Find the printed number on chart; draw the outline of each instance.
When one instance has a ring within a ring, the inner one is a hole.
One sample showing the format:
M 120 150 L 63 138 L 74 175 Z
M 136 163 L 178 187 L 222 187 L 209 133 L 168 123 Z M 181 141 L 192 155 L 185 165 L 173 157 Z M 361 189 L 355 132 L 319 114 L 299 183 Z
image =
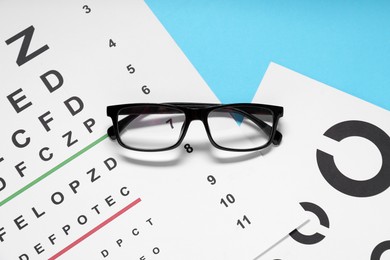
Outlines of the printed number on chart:
M 212 185 L 215 185 L 216 184 L 216 180 L 214 176 L 211 175 L 207 176 L 207 178 L 208 182 Z
M 184 147 L 185 150 L 186 148 L 187 153 L 192 153 L 193 152 L 193 148 L 189 145 L 191 144 L 185 144 Z
M 130 63 L 127 67 L 128 72 L 131 74 L 133 74 L 135 71 L 135 69 Z
M 174 130 L 172 118 L 171 118 L 166 121 L 167 125 L 169 123 L 172 130 L 173 128 Z
M 242 219 L 243 220 L 239 219 L 238 218 L 237 225 L 239 226 L 244 229 L 245 229 L 247 223 L 247 225 L 248 225 L 252 224 L 251 223 L 247 216 L 245 214 Z M 245 223 L 246 221 L 246 225 Z
M 230 206 L 229 205 L 229 204 L 233 204 L 235 201 L 235 199 L 233 195 L 231 194 L 227 194 L 226 197 L 226 201 L 225 198 L 221 198 L 220 203 L 221 204 L 225 206 L 226 207 Z
M 89 6 L 88 5 L 84 5 L 82 8 L 86 11 L 84 12 L 87 13 L 87 14 L 91 12 L 91 10 Z
M 143 93 L 147 95 L 150 93 L 150 89 L 145 85 L 141 88 L 143 92 Z
M 109 47 L 111 48 L 112 47 L 116 47 L 116 43 L 111 39 L 109 41 Z

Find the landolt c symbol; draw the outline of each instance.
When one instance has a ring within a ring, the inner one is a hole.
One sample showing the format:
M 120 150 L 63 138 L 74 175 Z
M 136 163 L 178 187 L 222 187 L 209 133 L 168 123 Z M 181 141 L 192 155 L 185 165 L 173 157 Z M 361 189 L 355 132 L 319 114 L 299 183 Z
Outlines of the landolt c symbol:
M 345 194 L 356 197 L 367 197 L 376 195 L 386 190 L 390 185 L 390 137 L 380 128 L 372 124 L 361 121 L 344 121 L 333 126 L 326 131 L 324 135 L 336 141 L 340 141 L 348 137 L 357 136 L 362 137 L 367 139 L 376 145 L 380 152 L 382 157 L 382 166 L 377 175 L 370 179 L 362 181 L 350 179 L 341 173 L 335 164 L 333 156 L 329 154 L 317 149 L 317 163 L 321 173 L 327 182 L 337 190 Z

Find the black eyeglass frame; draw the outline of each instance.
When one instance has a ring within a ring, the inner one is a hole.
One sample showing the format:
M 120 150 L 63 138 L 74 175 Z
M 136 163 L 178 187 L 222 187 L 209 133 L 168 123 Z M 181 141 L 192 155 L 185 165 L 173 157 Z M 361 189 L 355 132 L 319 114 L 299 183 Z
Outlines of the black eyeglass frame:
M 107 115 L 112 119 L 113 125 L 107 129 L 107 133 L 110 138 L 114 140 L 116 139 L 121 146 L 127 149 L 145 152 L 155 152 L 171 150 L 180 146 L 186 134 L 190 124 L 194 120 L 201 120 L 205 128 L 209 140 L 213 146 L 221 150 L 237 152 L 246 152 L 260 150 L 268 147 L 271 143 L 275 145 L 279 145 L 282 139 L 282 135 L 277 129 L 278 121 L 283 115 L 283 107 L 265 104 L 249 103 L 219 104 L 203 103 L 169 102 L 171 103 L 136 103 L 107 106 Z M 173 145 L 165 148 L 151 149 L 142 149 L 134 147 L 131 147 L 122 142 L 120 135 L 121 132 L 135 117 L 128 116 L 120 120 L 118 118 L 121 110 L 134 108 L 141 106 L 156 106 L 170 108 L 184 112 L 185 118 L 178 141 Z M 214 110 L 222 108 L 236 110 L 239 108 L 239 112 L 254 121 L 259 127 L 264 128 L 270 136 L 269 140 L 263 145 L 252 148 L 241 149 L 224 147 L 219 145 L 213 140 L 208 121 L 208 115 Z M 271 126 L 253 115 L 258 108 L 268 110 L 272 113 L 273 121 Z

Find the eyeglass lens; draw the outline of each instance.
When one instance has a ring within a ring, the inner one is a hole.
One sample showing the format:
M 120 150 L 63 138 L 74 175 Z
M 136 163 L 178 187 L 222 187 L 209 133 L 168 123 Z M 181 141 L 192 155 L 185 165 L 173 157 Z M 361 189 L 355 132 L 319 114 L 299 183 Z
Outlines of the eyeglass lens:
M 120 139 L 122 143 L 131 148 L 146 150 L 153 150 L 169 148 L 177 143 L 179 139 L 186 119 L 183 111 L 177 109 L 164 106 L 152 105 L 140 106 L 119 110 L 118 121 L 129 119 L 125 127 L 120 133 Z M 239 107 L 227 107 L 217 108 L 211 111 L 208 115 L 207 120 L 212 140 L 218 145 L 224 148 L 241 150 L 261 147 L 267 144 L 270 140 L 273 121 L 273 112 L 267 109 L 259 108 L 254 109 L 243 106 Z M 254 111 L 252 114 L 245 111 Z
M 238 108 L 219 108 L 210 112 L 208 119 L 208 123 L 211 136 L 215 143 L 222 147 L 230 149 L 250 149 L 263 146 L 269 142 L 270 138 L 270 129 L 272 128 L 273 120 L 273 112 L 266 109 L 256 108 L 256 113 L 246 113 L 245 110 L 241 110 Z M 250 142 L 247 141 L 248 138 Z
M 181 130 L 185 120 L 185 115 L 182 111 L 172 108 L 153 106 L 141 107 L 131 109 L 133 114 L 124 111 L 119 111 L 118 121 L 128 116 L 134 116 L 134 119 L 129 122 L 125 128 L 120 134 L 121 141 L 127 146 L 132 148 L 150 150 L 167 148 L 177 143 L 180 137 Z

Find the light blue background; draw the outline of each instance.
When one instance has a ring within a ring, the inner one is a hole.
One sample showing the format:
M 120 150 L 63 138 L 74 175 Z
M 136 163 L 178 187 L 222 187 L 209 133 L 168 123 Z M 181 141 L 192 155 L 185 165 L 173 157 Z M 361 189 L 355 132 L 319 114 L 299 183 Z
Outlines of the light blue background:
M 251 102 L 270 60 L 382 107 L 390 111 L 390 1 L 331 1 L 313 1 L 245 0 L 241 1 L 217 0 L 146 0 L 146 2 L 218 97 L 223 102 Z

